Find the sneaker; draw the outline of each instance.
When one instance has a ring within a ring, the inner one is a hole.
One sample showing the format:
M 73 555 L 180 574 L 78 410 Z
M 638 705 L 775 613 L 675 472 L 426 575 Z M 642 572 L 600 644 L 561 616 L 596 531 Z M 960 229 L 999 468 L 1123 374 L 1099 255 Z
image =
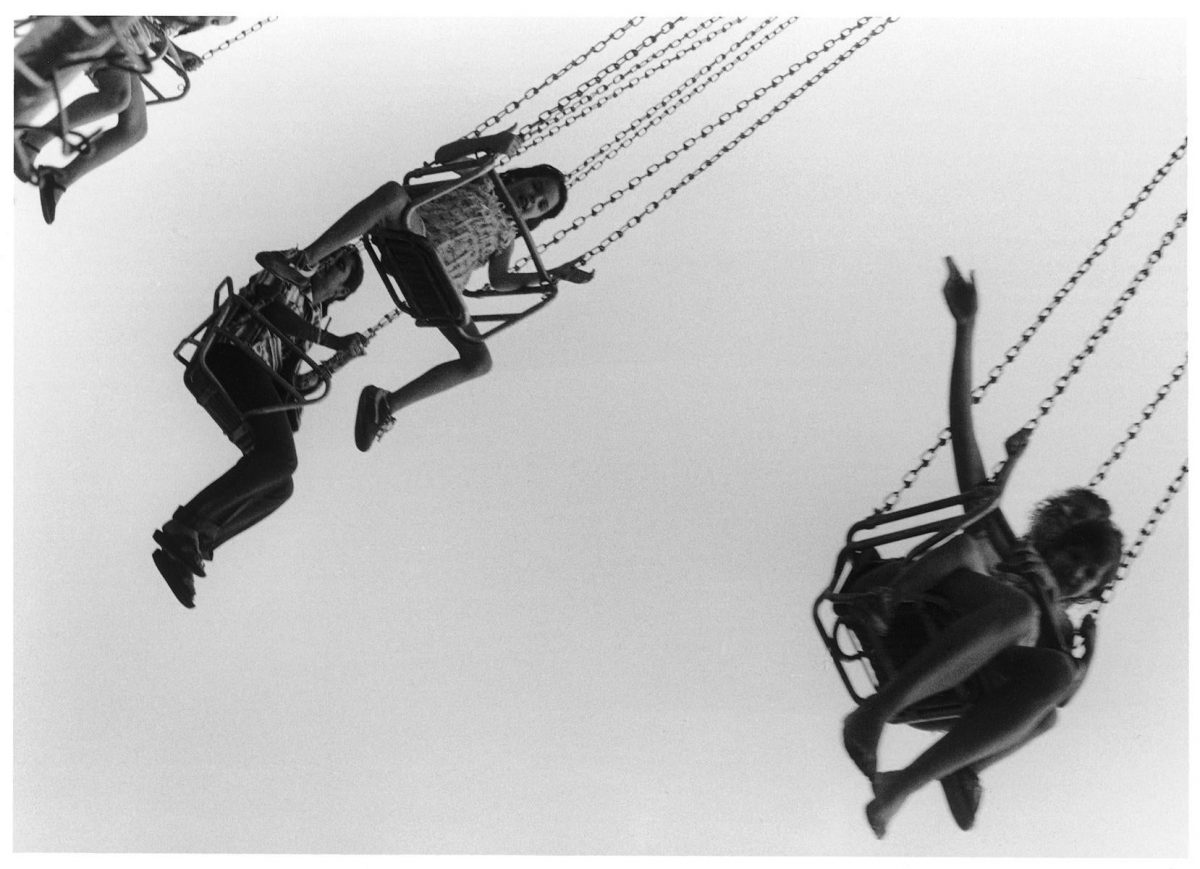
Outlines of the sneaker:
M 201 577 L 206 577 L 197 533 L 176 520 L 167 520 L 161 530 L 154 531 L 152 538 L 165 551 L 188 568 L 192 574 Z
M 381 388 L 369 385 L 361 391 L 355 424 L 355 442 L 358 449 L 365 452 L 388 431 L 393 427 L 395 420 L 387 404 L 388 392 Z
M 306 287 L 315 269 L 304 269 L 301 264 L 301 255 L 299 251 L 264 251 L 256 254 L 255 259 L 260 266 L 277 277 L 299 287 Z
M 187 565 L 180 561 L 164 550 L 158 549 L 153 553 L 152 557 L 156 567 L 179 602 L 187 608 L 194 608 L 195 585 L 193 575 Z

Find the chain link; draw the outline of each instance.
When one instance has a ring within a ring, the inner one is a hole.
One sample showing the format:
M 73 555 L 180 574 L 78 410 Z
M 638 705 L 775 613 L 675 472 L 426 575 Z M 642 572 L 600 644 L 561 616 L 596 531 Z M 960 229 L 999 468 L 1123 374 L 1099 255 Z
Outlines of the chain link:
M 1141 203 L 1146 200 L 1175 164 L 1186 155 L 1187 138 L 1155 172 L 1152 178 L 1139 192 L 1063 286 L 1056 291 L 1050 303 L 1039 312 L 1035 321 L 1023 331 L 1019 340 L 1004 353 L 1004 361 L 992 368 L 986 380 L 972 391 L 972 404 L 979 403 L 991 385 L 998 381 L 1004 368 L 1015 359 L 1040 327 L 1096 261 L 1106 250 L 1110 241 L 1120 234 L 1125 223 L 1135 215 Z M 922 453 L 919 463 L 903 475 L 900 486 L 885 497 L 880 507 L 875 509 L 875 514 L 888 512 L 898 503 L 901 495 L 913 485 L 920 471 L 929 466 L 936 454 L 951 438 L 950 430 L 947 426 L 940 431 L 935 444 Z
M 642 24 L 645 20 L 644 16 L 635 16 L 594 44 L 586 51 L 580 54 L 559 70 L 551 74 L 539 84 L 526 90 L 520 98 L 505 105 L 502 109 L 479 124 L 464 138 L 480 135 L 488 128 L 514 112 L 522 105 L 572 70 L 584 63 L 593 55 L 599 53 L 611 43 L 620 39 L 630 30 Z
M 1152 417 L 1160 404 L 1170 392 L 1173 385 L 1183 377 L 1187 366 L 1186 354 L 1184 360 L 1172 369 L 1169 379 L 1157 389 L 1155 398 L 1142 409 L 1140 419 L 1129 425 L 1124 436 L 1114 446 L 1108 458 L 1103 462 L 1087 485 L 1092 489 L 1105 479 L 1108 471 L 1114 463 L 1122 457 L 1128 444 L 1138 436 L 1144 423 Z
M 1189 470 L 1186 460 L 1176 475 L 1168 485 L 1165 493 L 1153 508 L 1147 520 L 1139 530 L 1133 544 L 1125 550 L 1114 577 L 1100 592 L 1097 600 L 1090 603 L 1087 609 L 1092 616 L 1098 615 L 1103 606 L 1111 601 L 1117 584 L 1127 578 L 1133 563 L 1140 555 L 1146 542 L 1156 529 L 1159 522 L 1168 510 L 1174 498 L 1181 490 Z
M 1149 276 L 1153 267 L 1161 258 L 1165 250 L 1175 239 L 1178 231 L 1187 224 L 1187 211 L 1177 215 L 1172 229 L 1164 233 L 1158 247 L 1150 253 L 1145 264 L 1135 275 L 1129 286 L 1121 293 L 1116 302 L 1103 318 L 1099 327 L 1088 337 L 1083 348 L 1069 363 L 1068 370 L 1055 381 L 1053 392 L 1039 403 L 1037 413 L 1026 422 L 1024 428 L 1031 432 L 1037 428 L 1043 418 L 1049 413 L 1058 397 L 1064 392 L 1072 379 L 1095 349 L 1099 342 L 1108 332 L 1113 322 L 1123 313 L 1125 305 L 1135 296 L 1139 287 Z
M 611 77 L 619 83 L 629 73 L 624 70 L 647 49 L 653 46 L 686 19 L 679 17 L 666 22 L 655 32 L 627 51 L 584 82 L 574 91 L 559 99 L 555 105 L 542 111 L 533 121 L 518 130 L 522 140 L 520 148 L 525 150 L 549 137 L 577 119 L 591 112 L 590 103 L 598 95 L 612 87 L 612 83 L 605 81 Z M 637 69 L 649 61 L 643 61 L 633 67 Z
M 769 85 L 757 88 L 750 97 L 740 100 L 732 111 L 722 112 L 714 122 L 704 125 L 697 135 L 686 138 L 681 144 L 610 195 L 608 199 L 593 205 L 588 214 L 575 218 L 569 226 L 556 232 L 552 238 L 537 249 L 542 252 L 580 228 L 589 218 L 597 215 L 699 143 L 747 109 L 771 90 L 869 23 L 871 18 L 861 18 L 853 26 L 843 29 L 837 37 L 826 41 L 820 49 L 810 52 L 803 61 L 792 64 L 786 73 L 774 76 Z M 857 41 L 809 79 L 748 126 L 674 185 L 581 256 L 576 263 L 582 265 L 605 250 L 720 159 L 869 42 L 897 19 L 888 18 Z
M 271 23 L 278 20 L 278 16 L 271 16 L 265 19 L 261 19 L 232 37 L 223 41 L 213 49 L 206 50 L 201 56 L 201 60 L 206 61 L 219 52 L 227 49 L 235 43 L 245 39 L 249 34 L 259 31 L 266 23 Z
M 787 28 L 798 19 L 792 16 L 741 52 L 733 54 L 772 24 L 776 19 L 766 19 L 674 89 L 585 159 L 566 176 L 572 184 L 585 178 L 622 150 L 644 135 L 713 83 Z
M 537 132 L 527 135 L 522 132 L 522 150 L 527 149 L 570 126 L 622 94 L 648 80 L 656 74 L 740 24 L 744 19 L 738 18 L 725 21 L 715 30 L 711 30 L 721 19 L 711 18 L 705 20 L 651 55 L 616 75 L 613 80 L 598 87 L 572 108 L 572 112 L 553 119 L 547 114 L 547 123 Z M 651 63 L 660 59 L 670 50 L 675 50 L 675 54 L 650 67 Z M 705 31 L 711 31 L 699 37 Z

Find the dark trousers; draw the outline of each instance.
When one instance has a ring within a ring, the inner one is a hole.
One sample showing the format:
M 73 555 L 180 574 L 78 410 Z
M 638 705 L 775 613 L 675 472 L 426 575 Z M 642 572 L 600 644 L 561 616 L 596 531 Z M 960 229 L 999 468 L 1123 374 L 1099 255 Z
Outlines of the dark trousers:
M 247 422 L 253 437 L 252 448 L 228 470 L 176 511 L 175 518 L 198 531 L 202 549 L 211 551 L 239 533 L 256 524 L 279 508 L 293 493 L 292 477 L 297 467 L 297 456 L 292 428 L 285 411 L 248 416 Z M 248 354 L 230 345 L 215 344 L 207 356 L 208 366 L 241 411 L 279 404 L 281 399 L 271 375 Z

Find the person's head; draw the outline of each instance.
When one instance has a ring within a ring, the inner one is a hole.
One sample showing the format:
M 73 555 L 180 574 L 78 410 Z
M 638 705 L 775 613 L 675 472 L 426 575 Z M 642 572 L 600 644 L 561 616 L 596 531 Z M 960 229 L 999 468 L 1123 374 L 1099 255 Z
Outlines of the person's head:
M 562 172 L 547 163 L 534 166 L 512 169 L 501 173 L 501 177 L 528 228 L 533 229 L 543 221 L 555 217 L 561 212 L 567 201 L 567 182 Z
M 1088 489 L 1076 487 L 1046 499 L 1036 505 L 1031 516 L 1029 540 L 1054 574 L 1065 598 L 1077 600 L 1093 598 L 1113 580 L 1122 555 L 1123 534 L 1111 520 L 1111 507 L 1105 499 Z
M 330 304 L 345 299 L 355 292 L 362 283 L 364 272 L 361 255 L 353 245 L 346 245 L 325 258 L 318 264 L 315 272 L 310 279 L 309 286 L 313 302 L 320 307 L 322 317 Z

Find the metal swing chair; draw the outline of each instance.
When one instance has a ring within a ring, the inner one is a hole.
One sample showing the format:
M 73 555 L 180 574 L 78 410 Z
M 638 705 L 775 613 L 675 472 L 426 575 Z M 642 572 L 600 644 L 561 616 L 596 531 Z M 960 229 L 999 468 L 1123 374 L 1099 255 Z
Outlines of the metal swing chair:
M 298 410 L 325 399 L 331 386 L 329 374 L 289 336 L 274 326 L 261 312 L 272 298 L 254 298 L 252 293 L 234 290 L 231 278 L 226 276 L 214 291 L 212 314 L 180 341 L 172 355 L 185 367 L 183 383 L 226 435 L 245 455 L 254 445 L 247 418 L 258 415 L 283 412 L 291 414 L 294 429 Z M 271 376 L 280 394 L 280 403 L 247 411 L 240 409 L 208 365 L 208 354 L 217 341 L 235 346 Z M 259 356 L 241 336 L 245 326 L 253 322 L 281 340 L 283 346 L 306 370 L 294 377 L 278 372 Z
M 400 216 L 404 229 L 375 228 L 363 237 L 364 246 L 388 293 L 399 311 L 412 317 L 417 326 L 455 329 L 464 340 L 479 342 L 542 309 L 558 294 L 557 282 L 544 267 L 530 232 L 495 168 L 498 156 L 490 155 L 470 159 L 442 162 L 441 157 L 455 142 L 438 150 L 434 160 L 405 174 L 403 185 L 411 200 Z M 457 291 L 435 249 L 426 237 L 415 230 L 414 220 L 423 206 L 467 184 L 484 178 L 493 185 L 504 208 L 514 223 L 541 280 L 540 285 L 509 291 L 486 289 Z M 469 297 L 535 295 L 541 298 L 518 310 L 470 316 L 462 295 Z M 413 187 L 414 181 L 448 174 L 456 176 L 420 194 Z M 496 324 L 476 337 L 466 329 L 473 322 L 492 322 Z
M 816 627 L 841 679 L 855 703 L 860 703 L 886 683 L 916 651 L 928 643 L 950 618 L 946 603 L 934 593 L 923 593 L 892 601 L 892 588 L 928 554 L 982 522 L 998 509 L 1000 499 L 1022 448 L 1010 449 L 1006 462 L 991 480 L 968 492 L 889 513 L 877 512 L 853 524 L 837 557 L 831 581 L 813 603 L 812 614 Z M 973 678 L 956 687 L 913 704 L 893 720 L 918 727 L 937 728 L 958 717 L 978 698 L 983 686 Z M 883 559 L 878 547 L 922 537 L 901 559 Z M 888 530 L 880 530 L 908 520 L 921 520 L 917 523 Z M 950 510 L 954 512 L 936 519 L 930 516 Z

